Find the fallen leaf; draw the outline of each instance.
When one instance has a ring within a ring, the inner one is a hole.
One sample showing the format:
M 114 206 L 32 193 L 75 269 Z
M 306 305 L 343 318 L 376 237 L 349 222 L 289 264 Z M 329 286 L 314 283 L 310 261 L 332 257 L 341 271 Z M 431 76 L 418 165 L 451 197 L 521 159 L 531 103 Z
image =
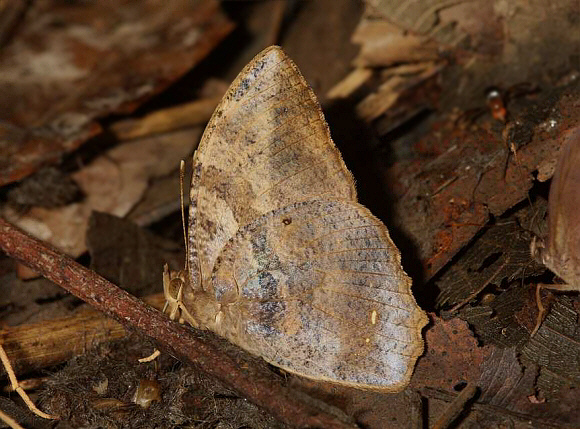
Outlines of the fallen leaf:
M 111 149 L 95 159 L 89 164 L 72 175 L 73 180 L 78 184 L 85 197 L 83 201 L 62 207 L 54 208 L 33 207 L 23 215 L 6 205 L 3 209 L 4 217 L 34 236 L 48 242 L 73 257 L 77 257 L 86 250 L 85 236 L 91 211 L 98 211 L 121 217 L 125 216 L 143 196 L 152 178 L 164 176 L 175 170 L 180 161 L 192 153 L 198 142 L 200 129 L 190 129 L 125 143 Z M 179 193 L 176 187 L 174 198 L 179 200 Z
M 210 52 L 234 27 L 219 10 L 220 4 L 212 0 L 184 2 L 180 0 L 163 1 L 155 0 L 146 2 L 132 1 L 125 2 L 114 8 L 99 2 L 66 2 L 50 1 L 32 2 L 12 39 L 0 52 L 0 91 L 4 100 L 0 112 L 0 185 L 19 180 L 35 171 L 39 166 L 59 161 L 63 154 L 73 151 L 89 138 L 101 131 L 95 119 L 114 113 L 129 113 L 153 95 L 158 93 L 189 70 Z

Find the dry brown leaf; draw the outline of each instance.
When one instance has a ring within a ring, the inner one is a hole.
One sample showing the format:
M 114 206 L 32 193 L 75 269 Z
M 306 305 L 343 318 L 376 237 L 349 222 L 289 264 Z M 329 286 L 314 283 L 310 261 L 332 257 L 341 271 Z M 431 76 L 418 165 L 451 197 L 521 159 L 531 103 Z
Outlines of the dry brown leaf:
M 129 113 L 150 97 L 164 89 L 207 55 L 216 44 L 232 30 L 233 26 L 219 10 L 220 4 L 212 0 L 185 2 L 178 0 L 162 1 L 155 0 L 147 2 L 127 1 L 114 8 L 99 2 L 65 2 L 51 1 L 31 2 L 12 38 L 0 52 L 0 92 L 2 96 L 2 106 L 0 110 L 0 185 L 19 180 L 35 171 L 38 167 L 60 160 L 63 154 L 72 152 L 89 138 L 100 132 L 100 126 L 94 120 L 112 113 Z
M 86 240 L 91 259 L 90 268 L 128 292 L 138 297 L 159 292 L 159 286 L 162 282 L 162 266 L 167 263 L 176 268 L 182 266 L 182 244 L 164 240 L 132 222 L 112 215 L 99 212 L 93 212 L 90 218 Z M 177 187 L 171 192 L 175 194 Z
M 480 236 L 442 276 L 437 281 L 437 285 L 441 291 L 437 299 L 437 306 L 448 308 L 459 304 L 463 305 L 473 299 L 487 287 L 491 285 L 500 286 L 505 279 L 509 282 L 524 275 L 540 274 L 544 269 L 532 259 L 529 250 L 532 235 L 521 227 L 513 215 L 508 218 L 499 220 Z
M 537 332 L 521 350 L 523 362 L 537 364 L 540 368 L 540 375 L 537 381 L 537 385 L 546 396 L 560 395 L 563 390 L 572 387 L 580 389 L 580 364 L 579 360 L 580 352 L 580 316 L 571 299 L 561 295 L 552 305 L 549 313 Z
M 516 346 L 520 347 L 530 338 L 531 327 L 522 320 L 526 315 L 532 318 L 537 315 L 534 298 L 534 288 L 530 285 L 518 285 L 512 284 L 510 288 L 496 296 L 491 295 L 491 301 L 464 308 L 460 313 L 460 317 L 469 323 L 478 339 L 484 344 L 493 345 L 501 348 Z M 533 304 L 532 308 L 529 304 Z
M 580 409 L 577 405 L 577 392 L 573 389 L 562 389 L 552 400 L 538 399 L 534 393 L 537 376 L 537 369 L 534 365 L 528 366 L 522 365 L 521 359 L 515 347 L 509 348 L 494 348 L 493 353 L 486 359 L 481 368 L 481 376 L 477 383 L 481 390 L 481 396 L 477 401 L 483 405 L 477 409 L 496 415 L 504 415 L 511 424 L 519 420 L 522 427 L 547 428 L 575 428 L 580 417 L 579 413 Z
M 411 381 L 411 387 L 418 388 L 428 387 L 447 390 L 451 390 L 457 384 L 461 382 L 474 382 L 480 377 L 481 367 L 494 349 L 489 346 L 480 346 L 470 329 L 467 323 L 457 318 L 446 321 L 430 313 L 431 324 L 425 333 L 426 353 L 419 358 L 416 369 Z
M 568 132 L 564 137 L 561 151 L 550 189 L 548 205 L 548 236 L 545 241 L 534 241 L 531 248 L 533 255 L 567 283 L 566 285 L 552 285 L 552 289 L 580 291 L 580 223 L 579 218 L 580 196 L 580 127 L 576 127 Z
M 20 214 L 9 207 L 3 207 L 3 216 L 34 236 L 50 243 L 73 257 L 77 257 L 86 250 L 85 235 L 90 215 L 93 210 L 124 217 L 143 196 L 151 179 L 167 175 L 179 165 L 179 161 L 189 155 L 197 144 L 200 130 L 192 129 L 141 140 L 137 140 L 122 144 L 108 151 L 72 175 L 86 197 L 83 201 L 58 208 L 50 208 L 34 207 L 24 214 Z
M 415 144 L 416 159 L 398 162 L 387 170 L 385 182 L 393 192 L 395 201 L 393 220 L 405 235 L 411 239 L 424 266 L 424 275 L 427 280 L 441 268 L 486 225 L 490 215 L 499 216 L 519 202 L 525 199 L 534 182 L 534 175 L 537 168 L 549 159 L 557 158 L 563 135 L 568 129 L 578 126 L 580 107 L 579 101 L 580 87 L 575 84 L 545 93 L 535 99 L 514 121 L 513 134 L 510 141 L 520 146 L 517 152 L 517 162 L 509 153 L 504 139 L 490 129 L 479 127 L 462 128 L 452 119 L 436 125 L 436 132 L 429 133 Z M 553 127 L 545 127 L 546 122 L 554 122 Z

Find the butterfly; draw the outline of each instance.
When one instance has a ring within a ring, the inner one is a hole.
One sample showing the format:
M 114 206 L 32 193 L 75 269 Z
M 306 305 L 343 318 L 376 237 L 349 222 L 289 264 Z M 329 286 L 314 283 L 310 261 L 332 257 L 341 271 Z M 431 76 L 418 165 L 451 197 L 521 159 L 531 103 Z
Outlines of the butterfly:
M 357 201 L 354 179 L 333 142 L 318 101 L 296 66 L 280 47 L 272 46 L 259 53 L 237 76 L 209 121 L 193 160 L 193 174 L 190 195 L 186 269 L 182 272 L 164 272 L 164 291 L 172 313 L 198 328 L 211 330 L 249 352 L 284 370 L 305 377 L 364 389 L 398 391 L 408 385 L 417 357 L 424 351 L 421 331 L 428 321 L 411 293 L 411 281 L 401 267 L 400 254 L 383 223 Z
M 536 296 L 540 312 L 536 326 L 532 332 L 532 335 L 538 330 L 545 310 L 542 305 L 539 292 L 541 287 L 562 291 L 580 291 L 580 148 L 580 126 L 568 131 L 565 137 L 550 188 L 548 203 L 548 234 L 545 240 L 533 239 L 531 245 L 531 253 L 534 258 L 541 262 L 567 283 L 563 284 L 538 285 Z

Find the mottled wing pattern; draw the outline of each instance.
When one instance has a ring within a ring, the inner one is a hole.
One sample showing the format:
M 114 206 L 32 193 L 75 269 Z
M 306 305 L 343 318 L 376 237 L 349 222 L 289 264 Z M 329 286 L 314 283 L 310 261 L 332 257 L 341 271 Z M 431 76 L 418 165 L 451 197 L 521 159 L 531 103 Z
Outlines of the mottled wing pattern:
M 552 181 L 549 198 L 548 217 L 549 225 L 548 240 L 546 244 L 547 259 L 545 261 L 546 265 L 568 283 L 577 286 L 580 290 L 580 156 L 580 128 L 576 128 L 567 134 L 563 145 L 562 150 Z
M 416 359 L 424 350 L 420 331 L 428 321 L 411 294 L 411 282 L 401 267 L 399 252 L 389 237 L 386 227 L 363 206 L 354 202 L 321 199 L 297 203 L 264 215 L 241 230 L 221 253 L 212 276 L 213 295 L 223 305 L 216 331 L 230 340 L 275 365 L 302 376 L 370 389 L 389 391 L 401 390 L 409 381 Z
M 260 54 L 242 71 L 233 83 L 210 121 L 194 158 L 194 169 L 191 192 L 189 243 L 190 249 L 190 273 L 194 287 L 198 287 L 210 274 L 216 258 L 224 245 L 239 229 L 261 215 L 295 202 L 320 197 L 337 197 L 356 201 L 354 182 L 333 142 L 316 98 L 295 65 L 279 47 L 271 47 Z M 185 301 L 192 296 L 186 292 Z

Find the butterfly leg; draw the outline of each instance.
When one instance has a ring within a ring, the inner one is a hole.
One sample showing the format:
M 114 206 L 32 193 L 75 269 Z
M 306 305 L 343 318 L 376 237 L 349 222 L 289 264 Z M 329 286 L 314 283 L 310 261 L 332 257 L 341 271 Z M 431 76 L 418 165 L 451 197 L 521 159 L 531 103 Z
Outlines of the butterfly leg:
M 542 323 L 545 317 L 546 310 L 544 306 L 542 305 L 540 292 L 542 288 L 558 291 L 577 291 L 578 289 L 572 285 L 566 284 L 546 284 L 538 283 L 536 289 L 536 302 L 539 312 L 537 317 L 536 324 L 532 332 L 531 331 L 531 336 L 535 335 Z
M 185 311 L 185 308 L 182 301 L 183 295 L 183 289 L 185 285 L 184 272 L 170 272 L 167 263 L 164 267 L 163 279 L 164 293 L 166 301 L 163 311 L 164 313 L 169 309 L 169 317 L 172 321 L 177 319 L 180 323 L 184 323 L 181 313 Z
M 164 293 L 166 301 L 162 311 L 164 314 L 169 308 L 169 316 L 171 320 L 175 320 L 175 318 L 178 313 L 180 307 L 179 302 L 182 291 L 181 286 L 178 291 L 177 296 L 173 296 L 171 288 L 171 278 L 168 266 L 166 263 L 164 267 L 163 277 L 163 281 Z M 154 349 L 153 353 L 146 357 L 138 359 L 139 363 L 145 363 L 153 361 L 162 353 L 158 349 Z
M 181 279 L 180 272 L 173 276 L 172 275 L 167 264 L 164 265 L 163 280 L 164 295 L 166 300 L 162 312 L 165 313 L 169 310 L 169 318 L 174 321 L 179 316 L 179 323 L 183 323 L 183 318 L 181 318 L 180 314 L 183 308 L 182 300 L 184 283 Z M 139 363 L 144 363 L 153 361 L 162 353 L 156 348 L 153 353 L 146 357 L 138 359 Z M 177 289 L 177 293 L 175 293 L 175 289 Z

